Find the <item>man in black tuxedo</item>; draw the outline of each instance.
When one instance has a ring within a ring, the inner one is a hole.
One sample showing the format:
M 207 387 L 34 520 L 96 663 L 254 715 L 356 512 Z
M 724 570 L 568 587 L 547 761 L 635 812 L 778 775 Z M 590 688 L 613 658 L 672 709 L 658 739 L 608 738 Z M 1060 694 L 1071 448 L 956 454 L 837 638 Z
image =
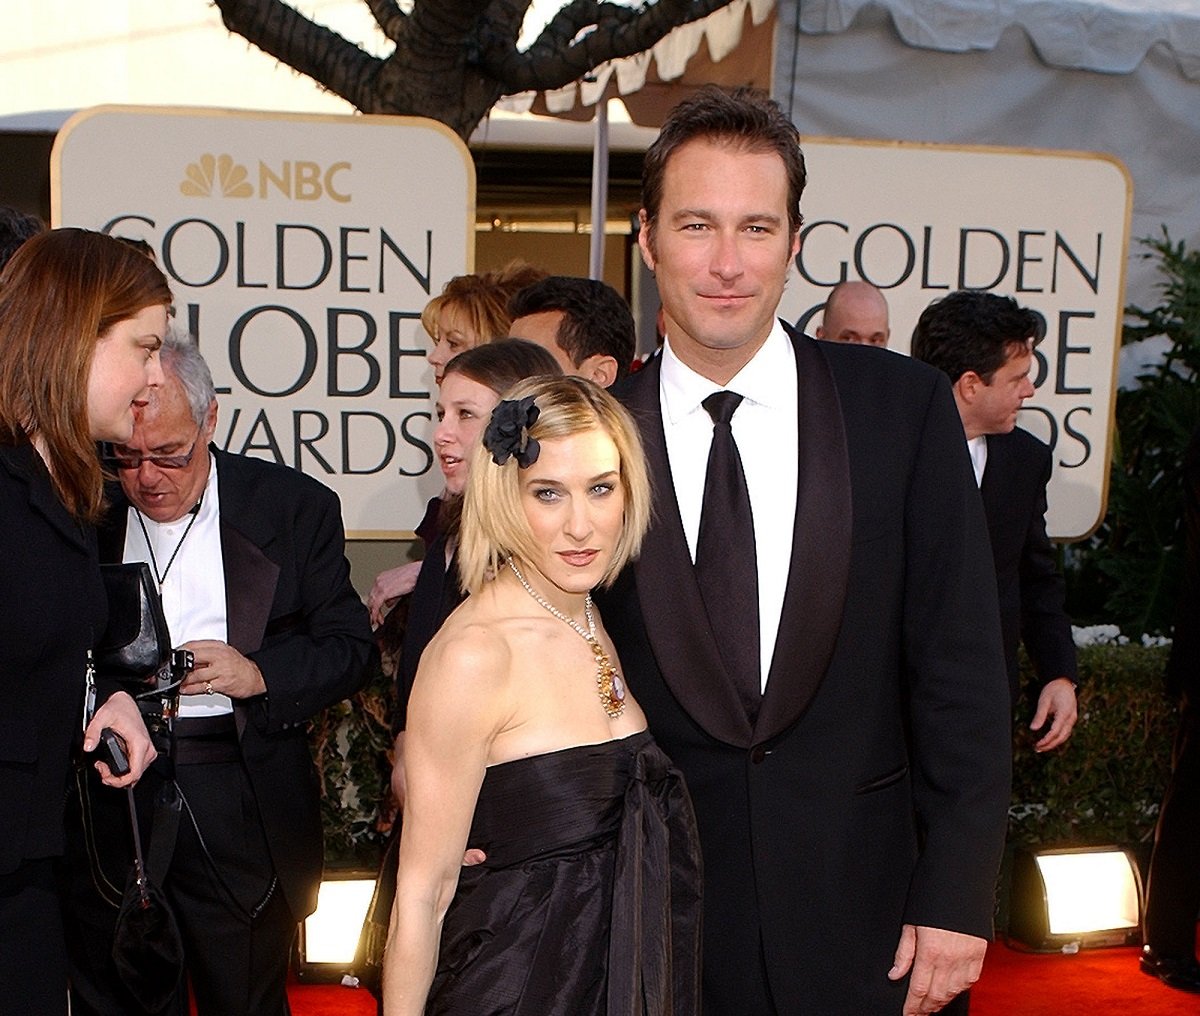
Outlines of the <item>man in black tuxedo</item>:
M 1184 460 L 1184 511 L 1185 565 L 1167 674 L 1169 690 L 1181 697 L 1180 723 L 1174 746 L 1172 773 L 1160 812 L 1147 885 L 1144 930 L 1145 944 L 1140 962 L 1141 969 L 1176 989 L 1200 993 L 1200 967 L 1195 954 L 1196 921 L 1200 903 L 1200 742 L 1200 604 L 1200 428 L 1193 435 Z
M 940 369 L 949 377 L 983 500 L 995 565 L 1010 693 L 1015 702 L 1019 683 L 1018 643 L 1023 641 L 1040 684 L 1030 729 L 1040 732 L 1034 749 L 1046 752 L 1069 739 L 1077 717 L 1077 666 L 1071 626 L 1064 608 L 1065 584 L 1046 530 L 1047 488 L 1052 469 L 1051 451 L 1044 443 L 1015 425 L 1023 401 L 1035 393 L 1030 377 L 1034 347 L 1042 336 L 1041 318 L 1009 297 L 978 291 L 957 291 L 929 305 L 921 314 L 913 335 L 911 355 Z
M 143 812 L 155 811 L 148 852 L 180 925 L 191 984 L 200 1016 L 284 1016 L 288 1011 L 285 981 L 298 922 L 314 910 L 324 859 L 317 776 L 307 742 L 307 720 L 362 687 L 373 643 L 366 610 L 350 583 L 339 503 L 331 490 L 293 469 L 211 448 L 218 409 L 211 374 L 190 337 L 170 336 L 162 348 L 164 384 L 138 412 L 130 445 L 114 448 L 121 489 L 101 537 L 101 559 L 148 562 L 159 585 L 173 643 L 195 652 L 195 668 L 183 686 L 173 759 L 179 795 L 173 808 L 149 799 L 164 781 L 144 780 Z M 140 1011 L 115 979 L 107 954 L 115 912 L 79 881 L 91 874 L 76 864 L 72 894 L 74 1013 L 130 1014 Z M 128 856 L 129 830 L 123 800 L 96 800 L 97 853 L 105 870 L 123 870 L 112 860 Z M 173 1013 L 187 1014 L 187 994 L 181 985 Z
M 639 243 L 645 263 L 655 272 L 667 322 L 664 351 L 616 391 L 639 423 L 656 490 L 655 517 L 639 558 L 602 600 L 603 617 L 652 731 L 686 776 L 699 823 L 705 870 L 704 1005 L 707 1016 L 892 1016 L 936 1011 L 978 977 L 991 927 L 993 888 L 1004 839 L 1010 770 L 1007 705 L 994 582 L 981 509 L 947 384 L 937 372 L 901 357 L 851 344 L 817 342 L 790 331 L 774 317 L 791 260 L 798 250 L 804 167 L 795 129 L 775 104 L 757 93 L 706 88 L 676 107 L 646 157 Z M 712 519 L 710 505 L 728 501 L 725 519 Z

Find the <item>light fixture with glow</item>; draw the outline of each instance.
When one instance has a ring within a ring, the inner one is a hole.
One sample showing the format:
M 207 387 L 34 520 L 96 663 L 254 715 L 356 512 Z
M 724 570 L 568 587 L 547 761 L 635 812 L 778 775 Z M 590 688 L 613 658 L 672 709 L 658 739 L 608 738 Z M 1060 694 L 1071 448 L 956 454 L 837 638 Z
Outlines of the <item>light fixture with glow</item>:
M 317 909 L 302 922 L 298 941 L 299 959 L 298 975 L 301 979 L 317 981 L 336 981 L 349 971 L 354 959 L 363 923 L 375 886 L 375 874 L 358 871 L 327 872 L 319 888 Z
M 1136 862 L 1127 851 L 1117 847 L 1018 850 L 1014 857 L 1009 924 L 1009 935 L 1037 951 L 1075 952 L 1080 948 L 1137 944 L 1140 940 L 1142 885 Z

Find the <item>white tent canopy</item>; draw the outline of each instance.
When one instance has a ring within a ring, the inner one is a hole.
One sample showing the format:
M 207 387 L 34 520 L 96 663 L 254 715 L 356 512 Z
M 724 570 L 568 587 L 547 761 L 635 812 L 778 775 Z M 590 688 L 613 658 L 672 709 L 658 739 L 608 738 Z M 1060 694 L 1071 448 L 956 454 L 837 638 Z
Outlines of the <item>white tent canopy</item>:
M 804 134 L 1102 152 L 1121 158 L 1134 180 L 1133 238 L 1158 235 L 1165 223 L 1174 237 L 1200 247 L 1200 3 L 1189 0 L 779 0 L 774 91 Z M 1128 302 L 1144 305 L 1154 302 L 1156 276 L 1134 247 L 1129 264 Z
M 799 27 L 807 34 L 838 32 L 848 29 L 861 8 L 873 5 L 889 11 L 901 40 L 913 47 L 958 52 L 995 49 L 1004 30 L 1017 25 L 1026 31 L 1040 59 L 1049 66 L 1114 73 L 1133 73 L 1148 51 L 1161 43 L 1172 51 L 1185 77 L 1200 80 L 1200 5 L 1193 0 L 1000 0 L 985 3 L 977 0 L 835 0 L 810 2 L 803 3 Z

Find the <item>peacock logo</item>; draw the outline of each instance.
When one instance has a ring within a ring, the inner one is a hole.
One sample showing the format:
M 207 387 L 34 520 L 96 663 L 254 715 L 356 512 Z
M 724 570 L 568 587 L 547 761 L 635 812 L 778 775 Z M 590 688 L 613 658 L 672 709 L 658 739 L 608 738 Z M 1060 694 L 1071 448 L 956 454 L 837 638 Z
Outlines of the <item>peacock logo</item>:
M 205 154 L 186 167 L 185 178 L 179 185 L 180 192 L 187 197 L 212 197 L 215 191 L 224 197 L 245 198 L 254 196 L 254 187 L 249 181 L 249 175 L 245 167 L 239 164 L 228 154 Z

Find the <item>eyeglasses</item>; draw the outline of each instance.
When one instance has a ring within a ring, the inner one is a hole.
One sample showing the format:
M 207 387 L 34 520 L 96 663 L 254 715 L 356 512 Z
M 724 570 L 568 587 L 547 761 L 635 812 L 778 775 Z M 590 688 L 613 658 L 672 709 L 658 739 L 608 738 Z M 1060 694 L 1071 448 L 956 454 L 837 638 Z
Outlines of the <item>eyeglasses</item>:
M 184 468 L 190 464 L 200 441 L 200 428 L 198 428 L 196 436 L 187 454 L 167 455 L 136 455 L 121 447 L 109 443 L 104 446 L 103 460 L 119 470 L 136 470 L 145 462 L 151 463 L 158 468 L 171 470 Z

